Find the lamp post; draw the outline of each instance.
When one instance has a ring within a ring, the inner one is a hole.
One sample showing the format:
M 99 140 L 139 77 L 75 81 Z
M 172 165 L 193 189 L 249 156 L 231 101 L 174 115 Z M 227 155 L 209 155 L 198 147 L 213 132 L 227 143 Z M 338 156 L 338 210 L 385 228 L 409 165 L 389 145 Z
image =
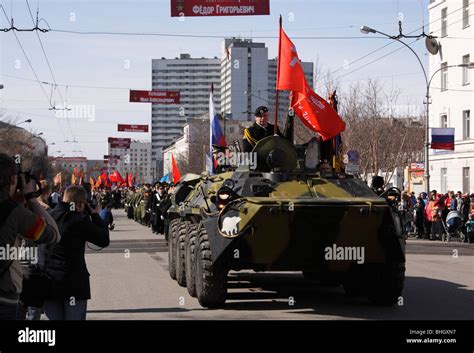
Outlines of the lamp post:
M 402 34 L 401 26 L 401 22 L 399 22 L 400 34 L 396 36 L 392 36 L 374 29 L 367 26 L 363 26 L 359 29 L 363 34 L 376 33 L 398 42 L 402 44 L 410 50 L 416 57 L 422 69 L 425 79 L 426 87 L 429 87 L 429 83 L 428 76 L 421 60 L 417 53 L 407 44 L 399 38 L 415 38 L 426 37 L 430 39 L 435 38 L 435 37 L 428 35 L 427 36 L 424 32 L 420 35 L 416 36 L 407 36 Z M 428 108 L 429 104 L 429 94 L 427 89 L 426 100 L 427 104 L 427 108 L 425 130 L 424 157 L 424 167 L 425 171 L 424 175 L 425 183 L 425 189 L 427 193 L 429 193 L 430 185 L 429 162 L 429 112 Z

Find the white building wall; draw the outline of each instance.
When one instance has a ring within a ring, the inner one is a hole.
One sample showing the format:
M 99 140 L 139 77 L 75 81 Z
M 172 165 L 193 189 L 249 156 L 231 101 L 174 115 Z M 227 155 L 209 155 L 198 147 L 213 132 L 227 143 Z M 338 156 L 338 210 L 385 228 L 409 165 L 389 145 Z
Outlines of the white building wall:
M 441 90 L 442 71 L 435 74 L 430 87 L 431 100 L 430 111 L 430 127 L 455 127 L 455 152 L 430 150 L 430 188 L 443 192 L 450 190 L 468 192 L 474 191 L 474 133 L 472 111 L 474 103 L 474 70 L 469 70 L 470 84 L 463 83 L 463 68 L 447 68 L 446 90 Z M 474 35 L 474 21 L 472 15 L 474 8 L 471 4 L 467 14 L 463 8 L 464 4 L 472 3 L 472 0 L 436 0 L 431 2 L 429 6 L 430 24 L 430 33 L 437 36 L 442 46 L 442 55 L 430 56 L 430 76 L 445 63 L 449 66 L 463 63 L 463 56 L 470 55 L 470 62 L 474 61 L 473 41 Z M 463 114 L 466 110 L 470 112 L 470 120 L 469 124 L 464 123 Z M 463 178 L 463 168 L 469 168 L 469 178 Z M 442 19 L 443 8 L 447 14 L 446 21 Z M 446 29 L 446 36 L 443 36 L 442 29 L 443 24 Z M 468 26 L 465 26 L 464 16 L 469 21 Z M 444 125 L 443 115 L 448 119 Z

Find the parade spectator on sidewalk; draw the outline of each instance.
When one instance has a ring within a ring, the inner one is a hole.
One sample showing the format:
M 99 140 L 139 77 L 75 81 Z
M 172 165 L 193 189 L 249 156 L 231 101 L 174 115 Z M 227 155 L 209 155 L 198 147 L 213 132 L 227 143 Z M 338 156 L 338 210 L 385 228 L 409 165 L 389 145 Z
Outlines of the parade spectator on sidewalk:
M 425 203 L 423 199 L 423 195 L 424 194 L 420 193 L 417 199 L 417 202 L 415 206 L 415 222 L 417 238 L 420 239 L 426 234 L 425 229 L 426 231 L 425 225 L 426 221 L 425 210 Z
M 100 247 L 107 247 L 110 241 L 107 227 L 98 215 L 99 209 L 92 209 L 88 203 L 86 190 L 80 186 L 72 185 L 66 189 L 63 199 L 50 213 L 58 224 L 62 238 L 60 242 L 51 249 L 46 256 L 45 265 L 45 271 L 52 280 L 51 293 L 44 303 L 45 313 L 50 320 L 86 320 L 87 302 L 91 297 L 89 273 L 87 269 L 85 258 L 85 243 L 89 242 Z
M 36 186 L 33 179 L 27 184 L 23 174 L 17 175 L 17 166 L 12 158 L 0 152 L 0 246 L 19 247 L 22 239 L 30 240 L 36 243 L 45 243 L 54 244 L 58 242 L 60 238 L 58 229 L 54 221 L 33 196 Z M 22 271 L 20 261 L 16 259 L 2 259 L 0 263 L 0 320 L 15 320 L 17 315 L 17 309 L 22 288 Z M 20 178 L 21 186 L 17 192 L 18 178 Z

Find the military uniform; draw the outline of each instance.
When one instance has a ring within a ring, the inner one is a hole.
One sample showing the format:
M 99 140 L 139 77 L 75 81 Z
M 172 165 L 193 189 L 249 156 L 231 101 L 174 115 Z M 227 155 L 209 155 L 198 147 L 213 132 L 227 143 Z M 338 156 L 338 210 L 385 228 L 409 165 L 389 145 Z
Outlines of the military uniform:
M 254 147 L 258 141 L 266 137 L 274 135 L 274 125 L 268 123 L 266 127 L 261 126 L 255 123 L 249 128 L 245 128 L 243 138 L 243 152 L 251 152 Z M 280 132 L 277 128 L 277 134 L 281 136 Z

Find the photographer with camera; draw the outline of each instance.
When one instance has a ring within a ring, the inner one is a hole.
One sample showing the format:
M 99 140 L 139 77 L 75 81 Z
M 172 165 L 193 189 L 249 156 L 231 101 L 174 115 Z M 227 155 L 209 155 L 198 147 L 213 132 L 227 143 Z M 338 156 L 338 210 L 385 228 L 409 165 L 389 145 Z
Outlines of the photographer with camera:
M 0 247 L 4 248 L 7 254 L 6 247 L 19 247 L 22 239 L 30 240 L 36 243 L 56 244 L 60 239 L 59 232 L 55 222 L 38 202 L 35 195 L 36 183 L 33 179 L 29 179 L 29 174 L 19 171 L 14 159 L 0 152 Z M 19 259 L 9 259 L 1 258 L 0 263 L 0 320 L 15 320 L 17 308 L 22 287 L 23 273 Z
M 86 320 L 87 302 L 91 297 L 89 273 L 85 262 L 85 251 L 86 241 L 101 247 L 107 247 L 110 243 L 108 227 L 99 216 L 99 207 L 93 208 L 87 203 L 87 191 L 81 186 L 72 185 L 65 190 L 63 200 L 50 213 L 57 223 L 61 234 L 61 241 L 48 251 L 46 255 L 44 271 L 51 280 L 51 294 L 45 299 L 44 308 L 47 317 L 51 320 Z

